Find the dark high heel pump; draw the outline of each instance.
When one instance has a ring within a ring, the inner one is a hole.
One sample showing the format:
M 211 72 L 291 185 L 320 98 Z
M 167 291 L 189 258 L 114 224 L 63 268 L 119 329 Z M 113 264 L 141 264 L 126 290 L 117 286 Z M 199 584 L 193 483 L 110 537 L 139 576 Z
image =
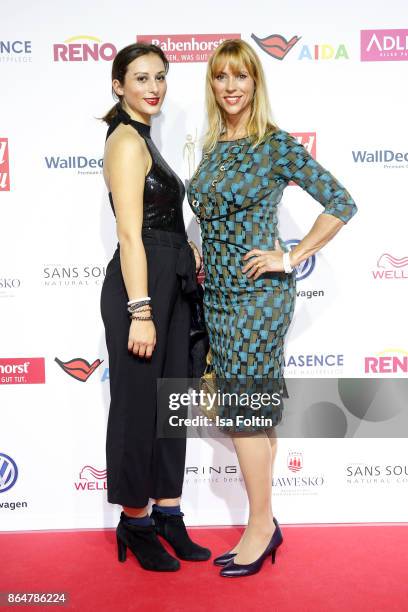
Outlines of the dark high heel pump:
M 266 558 L 270 555 L 272 558 L 272 563 L 275 563 L 276 551 L 283 541 L 283 537 L 278 522 L 274 520 L 276 527 L 271 539 L 267 547 L 260 557 L 255 561 L 249 564 L 244 565 L 242 564 L 237 564 L 232 560 L 220 570 L 220 575 L 224 577 L 239 577 L 252 575 L 259 572 Z
M 238 553 L 234 553 L 228 552 L 214 558 L 213 563 L 218 566 L 224 566 L 228 564 L 237 554 Z M 278 527 L 278 523 L 274 516 L 273 521 L 276 527 L 277 525 Z
M 126 561 L 127 555 L 127 548 L 129 548 L 135 556 L 143 569 L 154 571 L 175 571 L 180 568 L 180 564 L 178 560 L 173 557 L 167 552 L 158 539 L 153 524 L 148 526 L 136 526 L 126 522 L 126 517 L 122 511 L 120 521 L 117 527 L 116 534 L 118 554 L 118 560 L 122 562 Z

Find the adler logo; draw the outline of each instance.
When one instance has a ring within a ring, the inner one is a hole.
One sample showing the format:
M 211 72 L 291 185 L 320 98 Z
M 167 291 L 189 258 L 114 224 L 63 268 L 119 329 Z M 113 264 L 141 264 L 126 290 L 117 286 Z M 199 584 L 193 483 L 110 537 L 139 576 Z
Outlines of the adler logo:
M 53 45 L 53 58 L 55 62 L 61 61 L 66 62 L 77 62 L 98 61 L 112 61 L 117 53 L 117 49 L 112 43 L 104 42 L 100 39 L 96 37 L 85 35 L 78 35 L 65 40 L 63 43 L 57 43 Z
M 169 61 L 177 63 L 190 62 L 207 62 L 208 58 L 223 41 L 229 39 L 241 39 L 240 34 L 162 34 L 158 35 L 137 35 L 137 42 L 142 42 L 159 46 L 165 53 Z
M 378 30 L 361 30 L 361 61 L 408 61 L 408 29 L 380 29 Z
M 10 191 L 10 184 L 9 163 L 8 138 L 0 138 L 0 191 Z

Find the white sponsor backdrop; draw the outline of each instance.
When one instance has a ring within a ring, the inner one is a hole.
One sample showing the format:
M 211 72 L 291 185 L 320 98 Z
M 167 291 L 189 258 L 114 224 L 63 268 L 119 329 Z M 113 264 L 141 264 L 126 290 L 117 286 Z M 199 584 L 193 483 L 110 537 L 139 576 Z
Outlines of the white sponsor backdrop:
M 115 226 L 98 162 L 103 154 L 105 127 L 98 119 L 112 104 L 110 93 L 111 45 L 119 49 L 136 40 L 137 35 L 187 35 L 238 33 L 256 48 L 265 68 L 275 120 L 285 130 L 303 135 L 303 143 L 315 135 L 316 158 L 346 185 L 359 206 L 359 213 L 317 257 L 314 271 L 298 283 L 299 296 L 286 350 L 289 376 L 365 376 L 365 357 L 373 356 L 384 370 L 404 377 L 407 357 L 406 294 L 407 156 L 398 163 L 376 161 L 363 153 L 408 151 L 406 112 L 406 39 L 393 31 L 387 40 L 395 54 L 375 61 L 360 61 L 360 30 L 408 27 L 408 7 L 403 0 L 385 4 L 375 1 L 331 3 L 314 0 L 308 3 L 236 0 L 232 5 L 210 1 L 200 4 L 157 1 L 150 11 L 142 1 L 32 2 L 17 1 L 2 7 L 0 68 L 1 80 L 0 139 L 8 139 L 8 171 L 4 146 L 0 172 L 10 172 L 10 191 L 0 191 L 1 236 L 0 241 L 0 405 L 0 530 L 115 526 L 120 508 L 107 504 L 105 486 L 105 435 L 109 401 L 107 355 L 98 304 L 104 269 L 116 246 Z M 281 439 L 274 477 L 274 511 L 281 522 L 406 521 L 407 466 L 406 439 L 393 440 L 333 439 Z M 183 506 L 189 525 L 245 523 L 247 510 L 241 474 L 229 439 L 190 440 L 188 444 Z M 153 137 L 167 159 L 184 180 L 190 176 L 186 143 L 195 141 L 195 164 L 200 159 L 200 138 L 204 130 L 204 62 L 171 63 L 168 79 L 168 93 L 162 115 L 153 122 Z M 286 189 L 280 216 L 283 239 L 301 239 L 322 208 L 295 185 Z M 276 59 L 255 44 L 251 34 L 263 39 L 277 33 L 286 38 L 301 37 L 283 60 Z M 84 383 L 63 371 L 54 358 L 67 362 L 76 358 L 101 363 Z M 45 359 L 45 384 L 30 384 L 33 357 Z M 6 384 L 17 359 L 30 362 L 19 380 L 29 384 Z M 66 44 L 72 38 L 71 61 L 54 60 L 54 45 Z M 199 230 L 186 204 L 185 215 L 190 237 L 199 241 Z M 98 45 L 99 57 L 83 61 L 84 45 Z M 14 467 L 9 458 L 15 462 L 19 473 L 14 485 L 7 489 Z M 289 458 L 296 458 L 297 471 L 289 468 Z M 402 367 L 391 360 L 399 356 Z

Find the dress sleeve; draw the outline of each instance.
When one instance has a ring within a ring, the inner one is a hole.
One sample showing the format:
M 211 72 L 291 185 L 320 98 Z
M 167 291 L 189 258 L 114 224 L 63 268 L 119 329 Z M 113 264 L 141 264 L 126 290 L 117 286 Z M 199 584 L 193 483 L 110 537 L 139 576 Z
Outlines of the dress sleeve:
M 324 213 L 334 215 L 346 224 L 357 211 L 357 207 L 353 199 L 343 185 L 329 172 L 322 167 L 295 138 L 287 132 L 281 130 L 272 136 L 271 147 L 273 170 L 288 181 L 293 181 L 320 203 L 325 208 Z

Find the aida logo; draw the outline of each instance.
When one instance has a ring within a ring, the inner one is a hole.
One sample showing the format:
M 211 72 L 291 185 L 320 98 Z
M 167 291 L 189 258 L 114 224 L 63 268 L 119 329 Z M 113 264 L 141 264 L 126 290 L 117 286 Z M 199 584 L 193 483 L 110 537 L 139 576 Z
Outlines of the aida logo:
M 73 483 L 76 490 L 107 490 L 106 476 L 107 478 L 107 469 L 99 470 L 90 465 L 85 465 L 81 470 L 79 476 L 79 480 Z
M 63 362 L 56 357 L 55 361 L 61 368 L 65 373 L 79 381 L 86 382 L 95 371 L 101 364 L 104 360 L 97 359 L 91 364 L 82 358 L 75 358 L 67 362 Z
M 55 62 L 61 61 L 66 62 L 77 62 L 98 61 L 112 61 L 117 53 L 116 47 L 111 43 L 107 43 L 96 37 L 85 35 L 78 35 L 65 40 L 63 43 L 57 43 L 53 45 L 53 58 Z
M 372 275 L 375 280 L 404 280 L 408 279 L 408 257 L 396 257 L 389 253 L 383 253 L 377 261 L 377 269 L 371 271 Z
M 300 471 L 303 467 L 303 453 L 295 451 L 290 451 L 288 452 L 287 461 L 287 466 L 289 470 L 296 473 L 296 472 Z
M 207 62 L 209 57 L 224 40 L 231 39 L 240 39 L 242 35 L 234 33 L 232 34 L 172 34 L 137 35 L 136 41 L 159 46 L 164 52 L 168 60 L 175 63 Z
M 45 384 L 45 358 L 0 358 L 0 384 Z
M 388 348 L 374 356 L 366 356 L 364 359 L 364 372 L 367 374 L 395 374 L 408 373 L 408 352 L 402 349 L 396 348 Z
M 323 44 L 303 45 L 298 56 L 298 60 L 327 60 L 350 59 L 346 48 L 344 44 L 338 44 L 321 43 Z
M 408 61 L 408 29 L 379 29 L 377 30 L 361 30 L 361 61 Z
M 258 38 L 255 34 L 251 34 L 251 37 L 261 49 L 269 55 L 276 59 L 283 60 L 289 52 L 295 45 L 299 41 L 301 37 L 297 36 L 293 36 L 289 41 L 280 34 L 272 34 L 263 38 Z
M 0 138 L 0 191 L 10 191 L 10 184 L 9 161 L 8 138 Z

